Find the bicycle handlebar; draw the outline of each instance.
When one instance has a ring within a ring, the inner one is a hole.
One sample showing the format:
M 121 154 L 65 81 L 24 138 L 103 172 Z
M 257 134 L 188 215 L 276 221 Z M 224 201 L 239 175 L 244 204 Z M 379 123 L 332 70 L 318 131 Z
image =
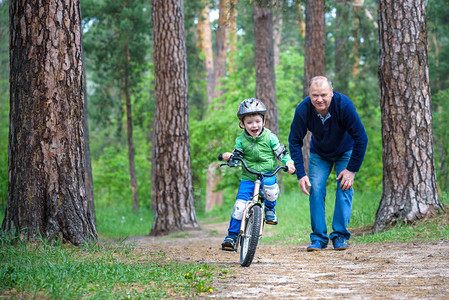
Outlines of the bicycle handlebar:
M 234 167 L 237 165 L 231 162 L 235 160 L 242 162 L 243 165 L 246 170 L 250 173 L 258 176 L 265 177 L 271 177 L 276 175 L 281 169 L 285 172 L 289 171 L 287 166 L 278 166 L 272 174 L 269 174 L 258 171 L 251 170 L 247 165 L 243 158 L 239 156 L 237 156 L 231 155 L 231 156 L 228 163 L 225 163 L 220 166 L 227 165 L 230 167 Z M 224 155 L 220 154 L 218 156 L 218 160 L 222 161 L 223 160 L 223 156 Z

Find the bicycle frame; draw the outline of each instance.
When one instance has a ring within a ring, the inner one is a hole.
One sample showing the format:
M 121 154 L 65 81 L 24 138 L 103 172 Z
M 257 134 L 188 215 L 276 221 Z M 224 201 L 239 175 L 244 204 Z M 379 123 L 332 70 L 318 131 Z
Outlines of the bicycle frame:
M 248 211 L 255 205 L 263 206 L 259 202 L 259 196 L 261 184 L 262 177 L 271 177 L 276 175 L 281 169 L 287 172 L 288 168 L 284 166 L 278 166 L 272 174 L 252 170 L 248 167 L 246 163 L 242 157 L 238 155 L 232 155 L 230 158 L 228 163 L 221 164 L 220 166 L 226 165 L 230 167 L 236 167 L 238 164 L 238 162 L 242 162 L 243 166 L 248 172 L 257 176 L 257 180 L 255 181 L 255 185 L 252 199 L 247 204 L 244 211 L 240 229 L 240 234 L 244 234 L 244 230 L 246 223 Z M 262 236 L 264 220 L 262 217 L 261 231 L 259 236 Z M 222 161 L 222 154 L 219 154 L 218 159 Z M 236 159 L 237 163 L 233 163 Z

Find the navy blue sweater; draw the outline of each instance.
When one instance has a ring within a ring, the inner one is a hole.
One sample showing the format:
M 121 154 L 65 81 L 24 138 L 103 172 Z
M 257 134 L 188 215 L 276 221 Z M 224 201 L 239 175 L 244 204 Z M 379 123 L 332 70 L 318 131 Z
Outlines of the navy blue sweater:
M 323 124 L 321 119 L 312 104 L 310 97 L 305 98 L 297 107 L 295 113 L 291 126 L 289 138 L 289 147 L 291 156 L 295 163 L 297 177 L 299 179 L 305 176 L 303 157 L 302 152 L 303 140 L 308 130 L 312 132 L 312 136 L 310 144 L 310 152 L 318 154 L 325 158 L 335 158 L 352 149 L 353 151 L 346 170 L 354 172 L 359 171 L 361 165 L 366 151 L 368 140 L 364 127 L 356 110 L 351 100 L 346 96 L 337 92 L 333 92 L 333 97 L 330 104 L 329 111 L 330 117 Z

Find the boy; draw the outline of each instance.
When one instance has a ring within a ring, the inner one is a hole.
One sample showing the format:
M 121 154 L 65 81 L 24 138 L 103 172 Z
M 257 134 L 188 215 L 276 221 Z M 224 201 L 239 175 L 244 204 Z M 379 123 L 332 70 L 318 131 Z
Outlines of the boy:
M 262 102 L 254 98 L 250 98 L 242 101 L 238 109 L 237 115 L 240 121 L 239 125 L 244 131 L 236 140 L 235 149 L 233 153 L 227 152 L 223 154 L 223 159 L 229 161 L 231 155 L 239 155 L 244 158 L 250 169 L 266 173 L 273 172 L 277 166 L 277 159 L 283 162 L 288 168 L 288 172 L 292 175 L 295 171 L 294 163 L 287 151 L 286 147 L 280 144 L 278 137 L 268 129 L 264 127 L 264 120 L 266 112 L 266 108 Z M 228 233 L 222 244 L 222 249 L 234 249 L 236 240 L 239 232 L 244 209 L 247 201 L 251 200 L 256 179 L 256 175 L 251 174 L 242 168 L 242 177 L 231 218 Z M 261 187 L 264 194 L 265 214 L 266 223 L 276 225 L 278 222 L 275 212 L 276 201 L 279 193 L 279 189 L 276 176 L 264 178 Z

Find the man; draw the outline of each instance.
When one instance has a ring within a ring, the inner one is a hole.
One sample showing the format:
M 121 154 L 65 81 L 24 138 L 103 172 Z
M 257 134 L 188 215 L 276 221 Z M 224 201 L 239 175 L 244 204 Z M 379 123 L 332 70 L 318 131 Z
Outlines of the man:
M 316 76 L 311 79 L 309 86 L 309 97 L 306 98 L 297 106 L 289 135 L 289 145 L 292 159 L 294 160 L 301 191 L 309 197 L 312 233 L 310 235 L 311 242 L 306 251 L 318 251 L 326 248 L 331 238 L 335 250 L 344 250 L 348 248 L 348 241 L 351 235 L 347 228 L 349 223 L 352 209 L 353 185 L 355 173 L 359 171 L 366 151 L 368 139 L 363 125 L 351 100 L 344 95 L 333 91 L 331 80 L 323 76 Z M 334 213 L 332 224 L 332 232 L 328 237 L 325 215 L 326 182 L 335 164 L 337 187 Z M 310 145 L 309 176 L 305 173 L 302 151 L 303 141 L 308 129 L 312 134 Z

